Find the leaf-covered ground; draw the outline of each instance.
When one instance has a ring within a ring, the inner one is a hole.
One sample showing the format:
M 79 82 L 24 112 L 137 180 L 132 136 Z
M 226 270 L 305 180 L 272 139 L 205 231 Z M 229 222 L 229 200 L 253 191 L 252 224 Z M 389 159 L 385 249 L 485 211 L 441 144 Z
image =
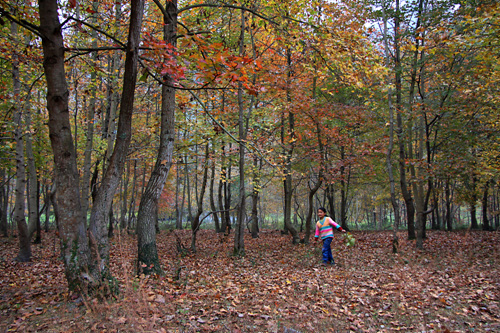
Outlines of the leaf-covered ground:
M 353 232 L 357 245 L 348 248 L 338 232 L 332 245 L 338 266 L 326 267 L 320 265 L 321 244 L 292 245 L 290 237 L 281 235 L 279 231 L 263 231 L 258 239 L 245 238 L 246 257 L 232 258 L 232 237 L 225 239 L 211 231 L 200 231 L 198 238 L 198 253 L 185 255 L 177 250 L 177 236 L 186 248 L 190 242 L 190 231 L 161 232 L 157 244 L 166 276 L 155 279 L 134 276 L 135 238 L 130 235 L 115 236 L 112 241 L 112 270 L 121 283 L 121 292 L 117 300 L 102 302 L 91 299 L 76 299 L 68 294 L 62 265 L 58 257 L 58 243 L 53 234 L 45 234 L 43 245 L 33 245 L 34 260 L 27 264 L 15 262 L 17 239 L 0 239 L 0 331 L 45 332 L 344 332 L 500 332 L 500 315 L 499 232 L 428 232 L 424 251 L 415 251 L 414 241 L 406 241 L 406 233 L 400 233 L 401 245 L 399 254 L 392 254 L 391 232 Z

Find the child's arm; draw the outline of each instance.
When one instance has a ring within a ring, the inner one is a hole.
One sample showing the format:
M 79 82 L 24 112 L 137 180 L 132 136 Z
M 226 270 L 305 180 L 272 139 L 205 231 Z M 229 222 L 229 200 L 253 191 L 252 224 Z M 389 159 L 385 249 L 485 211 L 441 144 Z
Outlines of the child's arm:
M 315 237 L 315 241 L 318 241 L 320 233 L 320 231 L 318 226 L 316 223 Z
M 330 218 L 329 217 L 330 224 L 334 227 L 341 232 L 345 233 L 347 231 L 345 230 L 338 224 Z

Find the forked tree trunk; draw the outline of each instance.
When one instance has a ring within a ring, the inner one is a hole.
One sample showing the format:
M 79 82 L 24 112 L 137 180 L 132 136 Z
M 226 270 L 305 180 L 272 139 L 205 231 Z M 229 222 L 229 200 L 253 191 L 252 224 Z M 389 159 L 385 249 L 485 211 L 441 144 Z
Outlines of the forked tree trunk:
M 138 47 L 144 6 L 144 0 L 132 0 L 128 43 L 126 51 L 126 59 L 122 100 L 117 139 L 113 153 L 93 206 L 89 228 L 90 238 L 87 238 L 84 213 L 81 206 L 78 173 L 69 117 L 68 102 L 69 93 L 66 81 L 64 65 L 64 48 L 61 25 L 59 21 L 57 0 L 39 0 L 40 28 L 44 57 L 44 68 L 47 84 L 47 107 L 49 111 L 49 129 L 55 164 L 55 181 L 57 189 L 56 198 L 61 240 L 61 250 L 70 289 L 86 290 L 91 286 L 91 291 L 105 283 L 109 283 L 111 276 L 109 272 L 109 243 L 107 235 L 107 225 L 113 197 L 120 178 L 131 137 L 131 125 L 137 68 Z M 88 239 L 94 248 L 91 255 Z

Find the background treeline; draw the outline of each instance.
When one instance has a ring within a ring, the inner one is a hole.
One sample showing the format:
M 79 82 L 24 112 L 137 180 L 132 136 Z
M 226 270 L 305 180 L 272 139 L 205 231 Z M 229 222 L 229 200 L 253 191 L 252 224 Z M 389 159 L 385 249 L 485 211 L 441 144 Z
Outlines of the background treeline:
M 41 230 L 58 225 L 67 270 L 90 271 L 86 284 L 95 285 L 108 273 L 97 268 L 95 255 L 106 263 L 109 258 L 109 238 L 116 228 L 139 235 L 139 269 L 159 270 L 154 233 L 161 228 L 192 228 L 192 250 L 196 251 L 196 232 L 202 227 L 235 234 L 234 254 L 244 254 L 243 232 L 258 237 L 259 228 L 278 228 L 292 235 L 293 242 L 308 242 L 317 207 L 323 206 L 346 229 L 407 229 L 409 238 L 417 238 L 417 246 L 422 248 L 426 228 L 451 230 L 461 228 L 492 230 L 499 227 L 499 76 L 500 8 L 496 1 L 448 1 L 426 0 L 400 1 L 141 1 L 57 1 L 0 0 L 0 79 L 2 84 L 0 110 L 0 232 L 5 236 L 15 233 L 20 238 L 19 260 L 30 260 L 30 239 L 41 241 Z M 77 285 L 83 279 L 75 274 L 72 281 Z

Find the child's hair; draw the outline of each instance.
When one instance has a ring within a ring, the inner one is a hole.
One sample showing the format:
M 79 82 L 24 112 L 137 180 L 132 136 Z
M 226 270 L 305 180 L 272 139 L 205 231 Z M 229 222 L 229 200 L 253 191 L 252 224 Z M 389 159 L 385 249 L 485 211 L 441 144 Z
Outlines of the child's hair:
M 327 214 L 327 210 L 323 207 L 319 207 L 318 210 L 320 210 L 324 212 L 326 214 Z

